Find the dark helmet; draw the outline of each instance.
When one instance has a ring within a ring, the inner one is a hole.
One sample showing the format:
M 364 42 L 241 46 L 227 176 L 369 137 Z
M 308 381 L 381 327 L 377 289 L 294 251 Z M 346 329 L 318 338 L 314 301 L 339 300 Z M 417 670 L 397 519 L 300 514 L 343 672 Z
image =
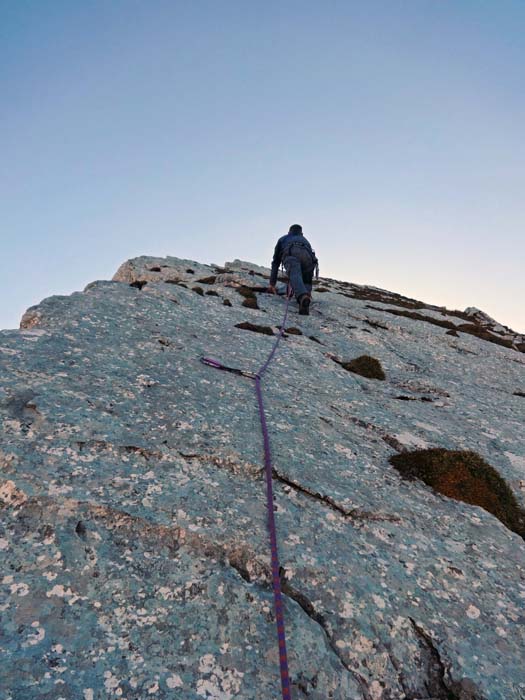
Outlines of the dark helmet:
M 297 234 L 302 234 L 302 226 L 298 224 L 293 224 L 295 225 L 290 226 L 289 233 L 292 234 L 299 235 Z

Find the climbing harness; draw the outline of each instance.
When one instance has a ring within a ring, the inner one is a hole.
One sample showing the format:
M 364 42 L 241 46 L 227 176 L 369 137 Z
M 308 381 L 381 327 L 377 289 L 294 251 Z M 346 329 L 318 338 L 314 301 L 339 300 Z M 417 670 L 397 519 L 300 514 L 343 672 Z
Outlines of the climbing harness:
M 288 284 L 286 295 L 287 299 L 284 316 L 280 327 L 278 336 L 268 357 L 256 373 L 226 366 L 212 358 L 201 357 L 201 362 L 209 366 L 254 379 L 263 439 L 267 503 L 268 528 L 270 541 L 271 555 L 272 582 L 279 651 L 280 671 L 282 695 L 282 700 L 291 700 L 291 693 L 288 666 L 284 619 L 276 529 L 273 500 L 272 474 L 273 470 L 272 465 L 269 435 L 264 408 L 261 384 L 262 377 L 272 360 L 285 330 L 291 296 Z
M 314 267 L 315 276 L 316 280 L 319 280 L 319 262 L 314 250 L 309 243 L 300 241 L 295 241 L 292 243 L 288 244 L 286 248 L 282 251 L 282 262 L 288 256 L 292 255 L 292 251 L 294 247 L 298 247 L 303 248 L 309 252 L 311 256 Z M 284 269 L 284 262 L 281 263 L 281 265 Z

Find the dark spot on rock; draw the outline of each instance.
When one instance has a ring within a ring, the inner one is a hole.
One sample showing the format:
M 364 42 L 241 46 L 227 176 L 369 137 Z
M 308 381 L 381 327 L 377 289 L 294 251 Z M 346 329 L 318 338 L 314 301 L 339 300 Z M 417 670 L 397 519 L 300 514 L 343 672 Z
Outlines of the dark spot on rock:
M 448 565 L 447 569 L 458 575 L 462 576 L 464 575 L 462 570 L 454 566 L 450 565 Z
M 219 293 L 213 290 L 207 290 L 205 294 L 209 296 L 213 296 L 218 297 L 220 296 Z
M 298 328 L 294 327 L 291 327 L 284 329 L 286 333 L 293 335 L 303 335 L 302 331 Z M 276 327 L 280 330 L 281 329 L 281 325 Z
M 359 288 L 351 284 L 339 283 L 343 286 L 352 289 L 352 294 L 346 294 L 345 296 L 361 300 L 373 301 L 387 304 L 391 304 L 410 309 L 418 309 L 427 307 L 424 303 L 398 294 L 381 290 L 366 288 Z
M 162 271 L 161 270 L 161 268 L 156 266 L 157 267 L 153 267 L 149 268 L 149 271 L 158 272 Z
M 351 330 L 354 329 L 358 328 L 356 327 L 358 326 L 348 325 L 347 328 Z
M 517 391 L 515 391 L 513 395 L 523 397 L 525 397 L 525 392 Z
M 226 298 L 227 299 L 223 299 L 223 305 L 230 307 L 232 306 L 232 304 L 230 300 Z
M 364 319 L 365 322 L 371 326 L 375 328 L 383 329 L 388 330 L 388 327 L 378 322 L 367 319 Z
M 195 273 L 193 269 L 187 269 L 186 272 L 188 274 L 195 274 Z
M 491 332 L 479 325 L 470 323 L 458 325 L 457 330 L 473 335 L 478 338 L 487 341 L 509 348 L 513 348 L 514 346 L 512 340 L 500 337 Z
M 512 340 L 497 335 L 491 332 L 482 326 L 474 323 L 465 323 L 457 325 L 450 321 L 437 319 L 431 316 L 415 312 L 396 309 L 383 309 L 367 305 L 368 308 L 412 319 L 426 322 L 449 330 L 465 332 L 486 341 L 491 342 L 509 348 L 516 349 Z M 460 312 L 446 312 L 452 315 L 464 318 L 470 318 Z
M 450 335 L 455 337 L 459 337 L 459 335 L 455 329 L 451 329 L 446 332 L 447 335 Z
M 215 283 L 216 279 L 216 276 L 210 276 L 197 280 L 198 284 L 199 283 L 210 285 Z
M 170 341 L 168 339 L 164 338 L 159 338 L 158 341 L 161 345 L 166 346 L 166 347 L 170 345 Z
M 143 287 L 147 285 L 148 282 L 143 280 L 137 280 L 133 282 L 128 286 L 142 290 Z
M 86 528 L 83 522 L 82 521 L 78 521 L 76 526 L 75 529 L 76 534 L 82 539 L 85 539 L 87 533 Z
M 311 340 L 319 344 L 323 345 L 323 344 L 319 339 L 312 335 L 307 337 Z
M 243 322 L 235 325 L 235 327 L 240 329 L 247 330 L 273 336 L 274 334 L 272 328 L 268 326 L 264 326 L 253 324 L 249 322 Z
M 332 290 L 326 287 L 321 286 L 317 286 L 315 291 L 321 293 L 329 292 L 332 291 Z
M 397 309 L 383 308 L 367 305 L 367 308 L 402 317 L 425 322 L 444 328 L 451 330 L 455 330 L 456 326 L 452 321 L 436 319 L 434 317 L 415 312 Z
M 403 477 L 412 480 L 418 478 L 438 492 L 456 500 L 481 507 L 496 517 L 507 527 L 525 539 L 525 511 L 520 508 L 512 491 L 496 470 L 477 453 L 470 451 L 458 451 L 436 448 L 402 453 L 391 457 L 389 461 Z
M 352 372 L 369 379 L 385 380 L 386 377 L 380 362 L 376 359 L 367 355 L 363 355 L 349 361 L 342 361 L 333 356 L 329 356 L 346 370 Z
M 401 396 L 396 396 L 395 399 L 399 400 L 408 401 L 412 401 L 417 400 L 413 397 L 406 396 L 404 395 L 399 395 Z
M 433 402 L 433 398 L 424 396 L 420 398 L 420 401 L 425 402 Z
M 368 329 L 361 329 L 363 332 L 371 333 L 373 332 Z
M 193 291 L 201 296 L 205 295 L 204 294 L 204 290 L 201 287 L 195 286 L 193 288 L 192 286 L 192 291 Z
M 238 293 L 245 298 L 256 298 L 255 292 L 249 287 L 245 286 L 241 286 L 236 289 L 237 293 Z
M 254 296 L 252 297 L 248 297 L 243 300 L 242 305 L 244 307 L 252 309 L 259 310 L 259 305 L 258 307 L 257 299 L 254 294 Z
M 46 525 L 42 527 L 40 531 L 41 533 L 42 538 L 47 539 L 51 538 L 54 534 L 54 530 L 52 526 L 47 524 Z

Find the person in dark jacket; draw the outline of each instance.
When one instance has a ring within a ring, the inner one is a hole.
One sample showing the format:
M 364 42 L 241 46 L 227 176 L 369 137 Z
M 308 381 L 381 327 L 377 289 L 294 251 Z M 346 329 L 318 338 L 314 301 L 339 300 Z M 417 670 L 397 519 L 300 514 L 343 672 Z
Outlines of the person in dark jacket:
M 279 238 L 275 247 L 271 270 L 270 281 L 268 291 L 276 294 L 276 285 L 279 267 L 283 264 L 299 305 L 299 314 L 308 316 L 311 297 L 312 283 L 314 271 L 318 266 L 318 261 L 310 243 L 304 236 L 300 225 L 295 224 L 290 227 L 288 234 Z

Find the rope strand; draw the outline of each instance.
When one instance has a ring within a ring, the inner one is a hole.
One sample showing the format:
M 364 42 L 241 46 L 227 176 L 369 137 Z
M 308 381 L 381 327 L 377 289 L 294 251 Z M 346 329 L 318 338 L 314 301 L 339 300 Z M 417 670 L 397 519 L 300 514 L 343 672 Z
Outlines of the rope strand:
M 284 334 L 291 295 L 289 286 L 288 286 L 285 312 L 276 341 L 268 357 L 255 374 L 240 369 L 228 367 L 213 358 L 201 357 L 201 362 L 217 369 L 227 371 L 254 379 L 263 439 L 267 504 L 267 521 L 270 543 L 273 594 L 279 652 L 280 676 L 281 680 L 282 700 L 292 700 L 288 664 L 280 573 L 280 568 L 273 500 L 272 467 L 271 451 L 269 434 L 264 407 L 261 383 L 262 377 L 268 368 L 275 354 L 280 341 Z

